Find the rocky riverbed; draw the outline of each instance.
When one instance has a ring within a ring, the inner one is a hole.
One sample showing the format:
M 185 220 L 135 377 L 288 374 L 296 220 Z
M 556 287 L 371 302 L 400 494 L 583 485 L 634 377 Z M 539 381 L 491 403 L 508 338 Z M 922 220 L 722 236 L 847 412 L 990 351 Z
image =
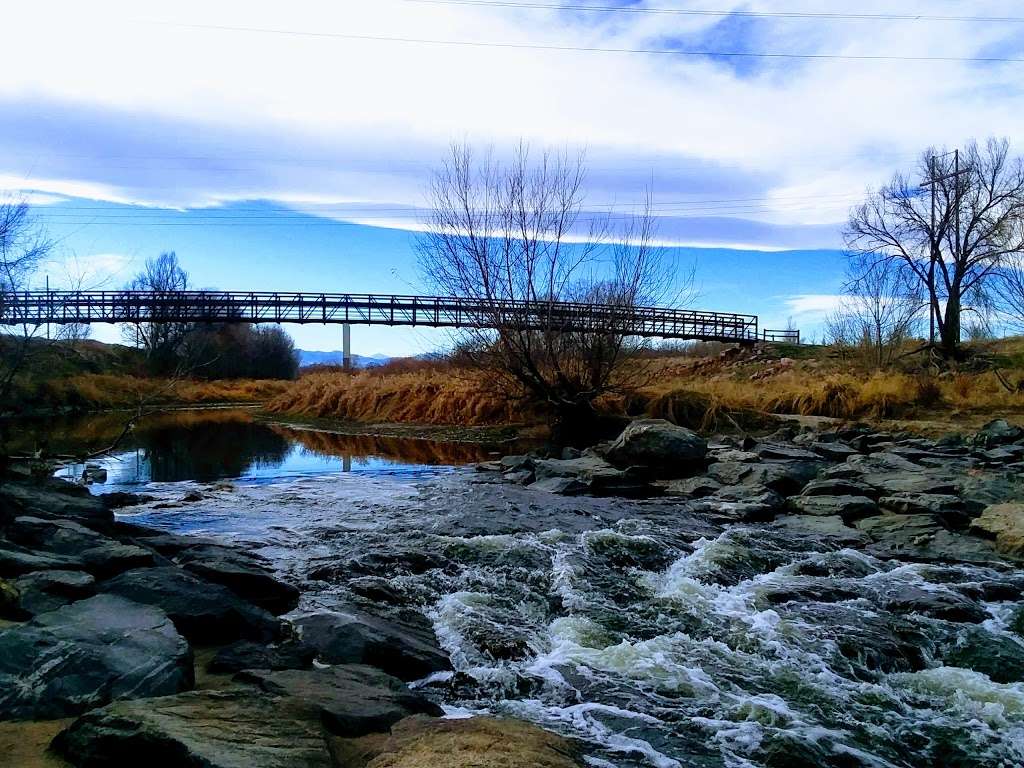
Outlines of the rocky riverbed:
M 141 495 L 96 496 L 70 483 L 5 480 L 0 492 L 0 725 L 54 721 L 53 754 L 75 766 L 396 766 L 529 765 L 552 766 L 1020 766 L 1024 757 L 1024 430 L 1000 421 L 976 435 L 932 440 L 862 428 L 786 430 L 762 438 L 702 437 L 664 422 L 635 422 L 614 442 L 558 456 L 511 456 L 470 469 L 441 469 L 400 477 L 323 476 L 256 483 L 153 483 Z

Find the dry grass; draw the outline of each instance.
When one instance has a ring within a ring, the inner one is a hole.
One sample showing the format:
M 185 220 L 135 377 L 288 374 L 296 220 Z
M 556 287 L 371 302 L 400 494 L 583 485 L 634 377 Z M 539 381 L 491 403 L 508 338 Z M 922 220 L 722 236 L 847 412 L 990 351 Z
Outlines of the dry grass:
M 383 422 L 458 425 L 470 426 L 520 424 L 533 420 L 499 394 L 489 390 L 477 379 L 462 372 L 456 374 L 451 371 L 428 367 L 414 372 L 402 371 L 390 374 L 387 370 L 371 369 L 354 374 L 336 373 L 314 373 L 303 376 L 284 393 L 270 401 L 265 408 L 272 412 L 362 422 Z
M 143 403 L 150 405 L 178 404 L 197 405 L 220 403 L 259 403 L 264 402 L 286 391 L 290 382 L 270 380 L 180 381 L 171 382 L 167 380 L 108 374 L 82 374 L 41 382 L 29 401 L 35 407 L 65 407 L 77 410 L 92 410 L 133 407 Z

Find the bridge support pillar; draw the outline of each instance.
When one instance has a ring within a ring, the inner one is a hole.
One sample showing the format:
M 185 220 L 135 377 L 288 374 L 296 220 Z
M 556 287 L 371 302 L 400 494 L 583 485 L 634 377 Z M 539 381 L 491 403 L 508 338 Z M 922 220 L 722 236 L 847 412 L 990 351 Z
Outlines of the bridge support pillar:
M 342 328 L 343 342 L 343 367 L 346 371 L 352 369 L 351 342 L 351 324 L 345 323 Z

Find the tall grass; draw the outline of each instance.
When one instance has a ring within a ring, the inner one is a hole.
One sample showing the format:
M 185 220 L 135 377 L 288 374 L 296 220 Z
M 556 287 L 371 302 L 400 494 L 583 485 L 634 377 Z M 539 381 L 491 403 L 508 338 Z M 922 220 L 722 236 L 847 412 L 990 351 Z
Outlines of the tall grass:
M 274 413 L 292 414 L 361 422 L 397 422 L 477 426 L 525 423 L 532 420 L 531 415 L 523 412 L 499 393 L 489 390 L 479 379 L 465 375 L 453 375 L 451 371 L 427 368 L 412 372 L 402 371 L 395 373 L 370 369 L 354 374 L 336 373 L 314 373 L 303 376 L 285 391 L 266 405 L 266 409 Z

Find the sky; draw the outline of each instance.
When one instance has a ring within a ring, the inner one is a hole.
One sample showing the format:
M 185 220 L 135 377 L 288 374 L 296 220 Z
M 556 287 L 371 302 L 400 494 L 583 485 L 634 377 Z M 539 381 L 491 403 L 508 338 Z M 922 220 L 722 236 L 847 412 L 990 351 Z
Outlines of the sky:
M 651 188 L 662 242 L 680 249 L 681 262 L 696 264 L 700 308 L 757 313 L 766 327 L 793 322 L 813 334 L 838 299 L 843 269 L 841 230 L 850 207 L 897 170 L 909 170 L 928 146 L 955 146 L 975 137 L 1006 136 L 1019 148 L 1024 135 L 1024 12 L 1018 0 L 832 0 L 653 0 L 644 3 L 579 0 L 551 9 L 556 0 L 408 0 L 145 2 L 36 0 L 5 8 L 0 63 L 0 193 L 27 197 L 60 244 L 45 272 L 53 285 L 122 286 L 149 256 L 174 249 L 198 288 L 427 293 L 413 249 L 429 176 L 453 141 L 509 152 L 518 142 L 587 154 L 587 209 L 630 213 Z M 446 333 L 356 327 L 353 344 L 357 353 L 416 354 L 446 343 Z M 336 349 L 339 328 L 288 326 L 300 348 Z M 97 327 L 95 337 L 114 341 L 117 329 Z

